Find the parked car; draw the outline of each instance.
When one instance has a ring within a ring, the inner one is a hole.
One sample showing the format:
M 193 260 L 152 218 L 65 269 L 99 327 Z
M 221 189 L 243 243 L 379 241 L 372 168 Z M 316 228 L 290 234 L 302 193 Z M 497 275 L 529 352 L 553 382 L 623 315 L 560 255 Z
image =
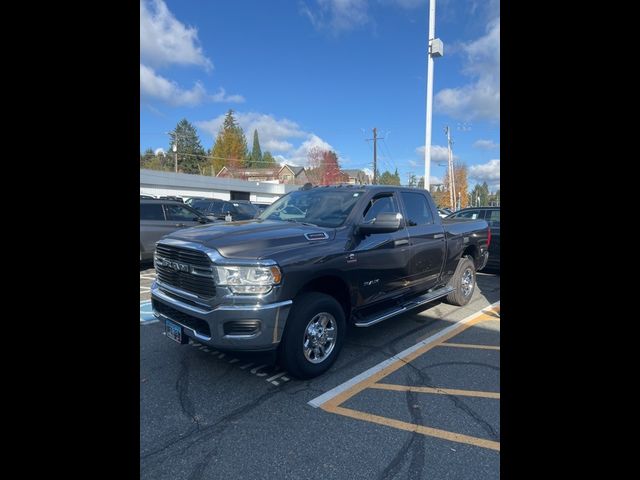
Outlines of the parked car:
M 211 219 L 217 219 L 224 220 L 229 213 L 233 221 L 253 219 L 259 212 L 249 201 L 233 200 L 229 201 L 218 199 L 207 199 L 203 200 L 196 200 L 190 205 Z
M 184 201 L 181 197 L 177 196 L 160 196 L 157 198 L 164 200 L 168 200 L 184 203 Z
M 441 218 L 445 218 L 452 213 L 450 210 L 442 208 L 438 208 L 438 213 Z
M 370 186 L 335 186 L 293 191 L 277 200 L 256 219 L 240 223 L 223 223 L 175 231 L 158 242 L 154 259 L 157 278 L 151 289 L 153 313 L 163 323 L 166 337 L 184 345 L 189 338 L 216 349 L 233 350 L 276 350 L 285 369 L 297 378 L 312 378 L 325 372 L 336 359 L 344 342 L 348 323 L 360 327 L 368 327 L 441 298 L 454 305 L 466 305 L 472 297 L 476 283 L 476 271 L 485 267 L 489 243 L 488 226 L 485 220 L 467 221 L 441 220 L 429 192 L 410 188 L 374 185 Z
M 482 219 L 488 222 L 491 233 L 491 243 L 489 249 L 489 256 L 487 269 L 500 270 L 500 207 L 469 207 L 454 213 L 446 218 L 465 219 Z
M 259 213 L 262 213 L 266 208 L 270 206 L 270 204 L 264 203 L 255 203 L 254 201 L 253 205 L 257 207 L 259 211 Z
M 209 198 L 205 197 L 189 197 L 184 200 L 184 202 L 185 204 L 191 206 L 194 201 L 201 200 L 206 200 Z
M 150 195 L 140 194 L 140 198 L 141 200 L 144 199 L 154 199 L 156 198 Z
M 208 218 L 192 208 L 177 202 L 167 200 L 155 199 L 140 199 L 140 262 L 152 260 L 156 242 L 166 235 L 179 229 L 203 224 L 212 222 Z

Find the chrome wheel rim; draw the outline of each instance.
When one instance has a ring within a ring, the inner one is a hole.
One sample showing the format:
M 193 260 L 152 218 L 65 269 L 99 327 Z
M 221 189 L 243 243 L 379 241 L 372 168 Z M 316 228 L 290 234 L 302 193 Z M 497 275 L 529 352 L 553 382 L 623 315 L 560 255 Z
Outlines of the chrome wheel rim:
M 305 358 L 311 363 L 318 364 L 326 360 L 334 349 L 337 336 L 337 322 L 332 314 L 325 312 L 321 312 L 314 316 L 305 328 L 303 339 L 303 350 Z
M 463 296 L 467 297 L 472 293 L 474 285 L 474 277 L 472 269 L 469 267 L 462 273 L 461 285 L 461 289 Z

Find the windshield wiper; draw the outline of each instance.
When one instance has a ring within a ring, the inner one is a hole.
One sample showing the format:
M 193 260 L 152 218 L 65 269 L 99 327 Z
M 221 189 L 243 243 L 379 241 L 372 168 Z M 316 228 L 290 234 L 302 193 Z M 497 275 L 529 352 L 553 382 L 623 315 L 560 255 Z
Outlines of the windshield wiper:
M 318 225 L 309 222 L 305 222 L 293 219 L 287 219 L 284 221 L 290 222 L 299 223 L 303 225 L 308 226 L 318 227 Z

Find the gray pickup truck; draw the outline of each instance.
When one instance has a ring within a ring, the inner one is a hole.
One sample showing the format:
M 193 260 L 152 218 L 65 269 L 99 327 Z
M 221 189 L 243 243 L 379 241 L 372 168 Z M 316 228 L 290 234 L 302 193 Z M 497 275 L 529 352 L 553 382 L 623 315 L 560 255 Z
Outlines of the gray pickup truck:
M 385 186 L 348 186 L 303 188 L 283 196 L 266 209 L 257 219 L 196 227 L 175 231 L 157 243 L 154 258 L 157 278 L 152 287 L 152 305 L 155 316 L 164 322 L 167 337 L 184 345 L 190 339 L 223 350 L 277 350 L 280 361 L 291 374 L 299 378 L 310 378 L 325 372 L 335 360 L 343 345 L 348 323 L 361 327 L 367 327 L 441 298 L 454 305 L 466 305 L 473 294 L 477 272 L 487 264 L 490 231 L 485 220 L 442 220 L 427 190 Z

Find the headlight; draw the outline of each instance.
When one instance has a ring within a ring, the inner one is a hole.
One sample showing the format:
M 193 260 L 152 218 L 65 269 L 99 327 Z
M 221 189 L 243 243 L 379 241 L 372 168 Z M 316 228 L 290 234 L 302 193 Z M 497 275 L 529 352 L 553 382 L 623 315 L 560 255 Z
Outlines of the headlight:
M 218 284 L 228 286 L 232 292 L 243 294 L 260 294 L 267 293 L 271 289 L 273 285 L 280 283 L 281 277 L 280 269 L 276 266 L 215 266 L 218 278 Z

